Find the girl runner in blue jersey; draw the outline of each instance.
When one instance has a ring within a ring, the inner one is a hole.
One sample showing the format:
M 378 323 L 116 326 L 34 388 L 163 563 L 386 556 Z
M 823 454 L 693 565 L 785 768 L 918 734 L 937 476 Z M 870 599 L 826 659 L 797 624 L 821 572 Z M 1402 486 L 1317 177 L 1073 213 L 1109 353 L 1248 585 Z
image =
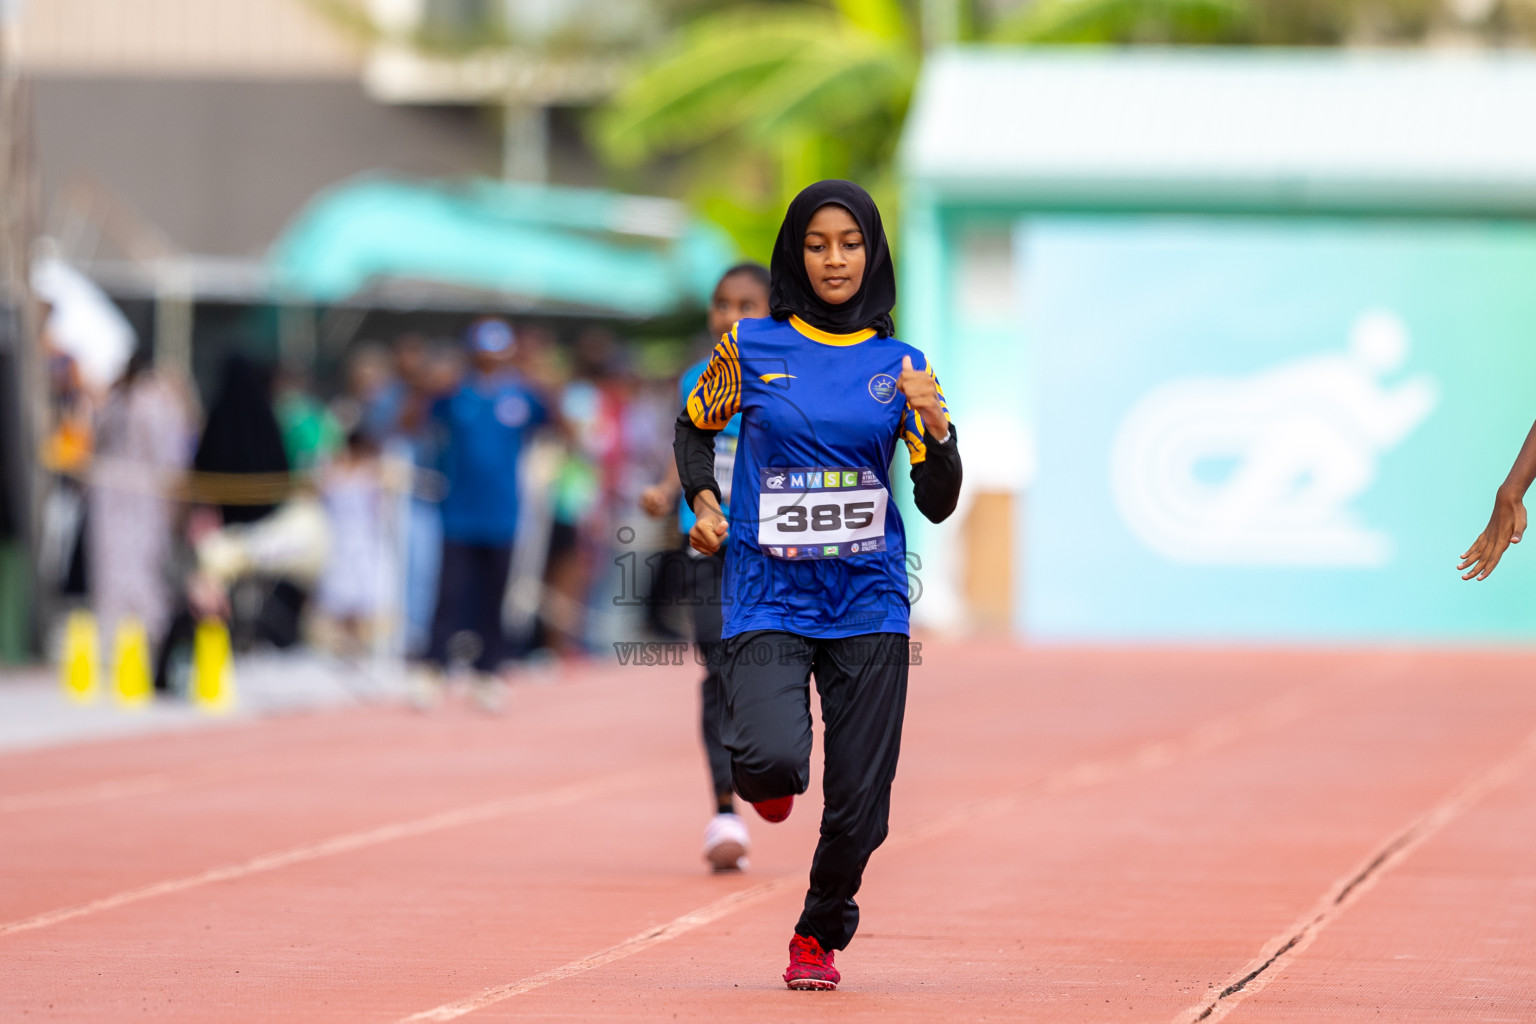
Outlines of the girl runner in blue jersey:
M 785 982 L 794 989 L 833 989 L 841 979 L 832 953 L 847 946 L 858 924 L 857 893 L 868 857 L 886 836 L 891 786 L 897 763 L 907 684 L 909 615 L 904 532 L 888 478 L 898 439 L 909 449 L 915 504 L 933 522 L 953 512 L 962 482 L 956 435 L 937 379 L 922 352 L 893 337 L 894 272 L 878 209 L 864 189 L 850 182 L 831 180 L 808 186 L 790 203 L 771 258 L 770 317 L 741 320 L 721 339 L 677 422 L 675 452 L 685 497 L 697 516 L 689 543 L 708 555 L 725 546 L 721 729 L 736 792 L 769 821 L 782 821 L 808 786 L 812 733 L 808 682 L 814 674 L 824 719 L 824 811 L 804 908 L 793 934 Z M 729 523 L 721 511 L 713 455 L 714 435 L 741 414 Z
M 716 872 L 744 870 L 750 843 L 748 830 L 736 811 L 729 753 L 720 740 L 721 694 L 720 671 L 722 616 L 720 580 L 723 568 L 723 552 L 708 556 L 692 550 L 686 554 L 683 601 L 689 606 L 698 654 L 706 669 L 701 685 L 701 733 L 712 780 L 715 811 L 706 828 L 703 856 Z M 768 314 L 770 278 L 768 269 L 753 261 L 732 266 L 721 276 L 712 295 L 708 316 L 710 338 L 722 337 L 739 320 Z M 645 490 L 639 498 L 642 509 L 656 518 L 678 509 L 680 531 L 686 536 L 696 519 L 686 502 L 679 506 L 680 481 L 674 471 L 668 479 Z M 740 417 L 733 418 L 714 440 L 716 479 L 731 472 Z M 708 363 L 707 357 L 683 370 L 680 380 L 680 405 L 684 405 Z M 729 514 L 729 480 L 722 480 L 721 509 Z

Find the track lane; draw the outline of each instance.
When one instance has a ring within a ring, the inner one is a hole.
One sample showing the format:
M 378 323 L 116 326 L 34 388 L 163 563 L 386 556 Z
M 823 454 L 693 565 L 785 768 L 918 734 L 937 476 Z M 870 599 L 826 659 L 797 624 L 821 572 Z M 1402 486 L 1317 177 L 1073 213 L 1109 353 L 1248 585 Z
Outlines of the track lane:
M 1410 678 L 1360 688 L 1331 709 L 1237 743 L 1082 789 L 1019 802 L 1007 815 L 983 817 L 930 841 L 894 842 L 874 858 L 862 898 L 866 921 L 853 947 L 838 958 L 846 976 L 842 991 L 828 995 L 785 992 L 777 981 L 800 893 L 792 892 L 655 949 L 476 1012 L 470 1020 L 586 1021 L 713 1020 L 874 1021 L 1026 1020 L 1047 1022 L 1168 1020 L 1247 962 L 1254 951 L 1412 817 L 1487 766 L 1488 748 L 1521 741 L 1521 728 L 1536 723 L 1536 704 L 1516 667 L 1489 692 L 1464 700 L 1451 660 L 1434 657 L 1416 663 Z
M 68 988 L 58 1019 L 109 1020 L 151 1007 L 164 1019 L 255 1019 L 275 1014 L 318 1020 L 396 1019 L 570 964 L 769 877 L 796 880 L 757 904 L 625 957 L 474 1012 L 470 1019 L 787 1019 L 818 1019 L 835 1005 L 839 1019 L 961 1019 L 968 1014 L 1036 1020 L 1166 1019 L 1199 994 L 1186 988 L 1235 969 L 1355 857 L 1381 834 L 1370 830 L 1453 774 L 1531 705 L 1513 691 L 1530 662 L 1510 657 L 1482 704 L 1448 715 L 1443 702 L 1457 683 L 1441 658 L 1329 655 L 1263 658 L 1152 652 L 983 652 L 951 652 L 943 676 L 917 674 L 891 846 L 875 857 L 866 891 L 867 924 L 845 959 L 850 981 L 831 1003 L 782 991 L 776 980 L 814 834 L 813 800 L 782 829 L 754 823 L 754 874 L 742 879 L 714 879 L 696 871 L 704 785 L 692 734 L 692 675 L 628 674 L 552 696 L 572 698 L 571 730 L 408 720 L 430 744 L 358 742 L 370 764 L 335 789 L 312 781 L 317 815 L 364 783 L 399 782 L 416 759 L 424 792 L 517 765 L 599 759 L 655 768 L 653 784 L 631 794 L 399 841 L 157 899 L 0 941 L 22 983 L 0 996 L 0 1017 L 43 1005 Z M 289 772 L 248 782 L 266 797 L 251 812 L 269 815 L 306 782 L 301 758 Z M 1235 741 L 1212 745 L 1215 723 L 1271 703 L 1267 719 Z M 1395 794 L 1374 774 L 1334 790 L 1362 761 L 1408 780 Z M 1305 715 L 1286 711 L 1286 687 L 1301 678 L 1318 691 Z M 1288 847 L 1288 834 L 1331 807 L 1320 833 Z M 208 809 L 192 803 L 164 821 L 196 822 Z M 934 899 L 963 872 L 977 884 Z M 922 830 L 947 814 L 955 820 L 937 835 Z M 368 794 L 374 812 L 396 795 Z M 1163 1018 L 1141 1016 L 1150 1005 L 1168 1005 Z M 1368 743 L 1375 723 L 1391 736 Z M 1297 876 L 1277 888 L 1266 876 Z

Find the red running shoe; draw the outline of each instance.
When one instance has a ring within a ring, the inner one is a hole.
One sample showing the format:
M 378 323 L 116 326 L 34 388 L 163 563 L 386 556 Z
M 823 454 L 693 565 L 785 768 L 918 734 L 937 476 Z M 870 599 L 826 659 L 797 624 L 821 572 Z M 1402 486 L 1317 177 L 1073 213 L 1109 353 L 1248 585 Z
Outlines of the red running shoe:
M 794 801 L 794 795 L 758 802 L 752 804 L 757 813 L 765 820 L 771 823 L 783 822 L 790 815 Z
M 817 939 L 796 933 L 789 944 L 790 964 L 784 975 L 784 980 L 791 990 L 835 990 L 841 979 L 840 973 L 834 965 L 834 953 L 823 949 Z

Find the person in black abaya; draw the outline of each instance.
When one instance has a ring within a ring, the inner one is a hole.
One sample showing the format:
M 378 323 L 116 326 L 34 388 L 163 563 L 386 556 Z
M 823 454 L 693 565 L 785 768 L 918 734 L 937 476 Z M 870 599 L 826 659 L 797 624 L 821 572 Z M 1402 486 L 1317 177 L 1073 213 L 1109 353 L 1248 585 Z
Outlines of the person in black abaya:
M 187 535 L 193 545 L 208 532 L 222 527 L 254 524 L 271 515 L 288 495 L 289 461 L 273 406 L 273 367 L 237 353 L 225 362 L 218 393 L 212 404 L 193 460 Z M 300 618 L 308 594 L 290 579 L 245 579 L 237 580 L 230 590 L 227 611 L 233 647 L 241 651 L 261 641 L 280 648 L 294 645 L 300 639 Z M 156 690 L 172 690 L 172 676 L 190 660 L 190 647 L 197 617 L 209 612 L 183 597 L 182 606 L 171 625 L 156 667 Z
M 192 466 L 200 474 L 262 475 L 263 481 L 252 480 L 249 489 L 232 480 L 207 481 L 193 487 L 194 496 L 206 497 L 220 515 L 221 526 L 256 522 L 272 512 L 282 496 L 280 487 L 262 487 L 291 469 L 273 406 L 273 369 L 242 355 L 234 355 L 226 362 L 218 396 L 209 411 L 207 420 Z M 273 491 L 271 502 L 261 503 L 267 489 Z M 230 500 L 238 491 L 241 501 Z

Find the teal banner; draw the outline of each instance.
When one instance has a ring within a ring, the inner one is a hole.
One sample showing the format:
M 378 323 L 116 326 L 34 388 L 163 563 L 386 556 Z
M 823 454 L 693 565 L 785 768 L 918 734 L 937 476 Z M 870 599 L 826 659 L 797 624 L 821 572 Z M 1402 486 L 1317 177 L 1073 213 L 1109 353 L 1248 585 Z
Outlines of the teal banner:
M 1494 492 L 1536 415 L 1536 228 L 1527 224 L 1104 216 L 1034 218 L 1021 223 L 1017 240 L 1039 471 L 1021 513 L 1020 626 L 1036 638 L 1065 640 L 1426 641 L 1536 638 L 1536 550 L 1513 549 L 1490 581 L 1462 582 L 1456 559 L 1485 525 Z

